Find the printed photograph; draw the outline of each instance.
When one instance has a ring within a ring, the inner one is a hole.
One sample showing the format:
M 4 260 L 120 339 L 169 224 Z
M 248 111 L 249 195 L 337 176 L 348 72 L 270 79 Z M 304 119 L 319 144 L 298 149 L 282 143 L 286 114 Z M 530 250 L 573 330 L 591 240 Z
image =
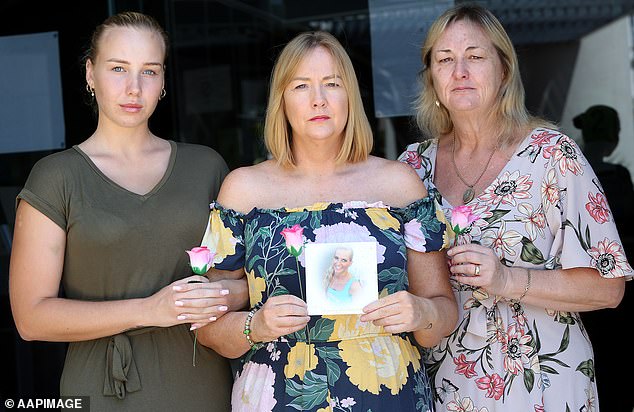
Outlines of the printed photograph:
M 346 314 L 361 314 L 364 306 L 378 299 L 378 280 L 375 242 L 348 242 L 344 243 L 309 243 L 305 247 L 306 285 L 306 295 L 309 315 Z

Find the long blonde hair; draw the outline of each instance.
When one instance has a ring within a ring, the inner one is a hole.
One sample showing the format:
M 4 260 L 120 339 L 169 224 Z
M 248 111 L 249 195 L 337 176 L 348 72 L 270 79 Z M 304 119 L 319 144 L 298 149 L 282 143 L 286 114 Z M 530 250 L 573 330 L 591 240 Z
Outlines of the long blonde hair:
M 327 270 L 323 280 L 324 289 L 327 293 L 327 291 L 334 276 L 334 261 L 331 262 Z M 348 247 L 342 246 L 344 247 L 337 247 L 334 252 L 335 254 L 339 251 L 345 251 L 349 253 L 350 262 L 352 262 L 353 256 L 353 249 Z M 334 260 L 334 253 L 333 258 Z
M 265 122 L 264 135 L 265 144 L 268 150 L 282 167 L 292 167 L 296 165 L 291 149 L 292 132 L 284 108 L 284 91 L 292 79 L 301 60 L 310 52 L 318 47 L 322 47 L 329 51 L 335 61 L 337 68 L 341 75 L 342 81 L 348 96 L 348 115 L 343 144 L 336 158 L 337 163 L 349 162 L 353 163 L 366 160 L 373 147 L 373 138 L 371 128 L 364 110 L 357 79 L 351 60 L 345 50 L 336 38 L 329 33 L 321 31 L 301 33 L 291 40 L 283 49 L 276 62 L 271 76 L 269 96 Z
M 435 104 L 438 100 L 434 86 L 430 68 L 432 49 L 445 30 L 452 24 L 458 21 L 467 21 L 481 28 L 491 41 L 497 52 L 503 68 L 503 78 L 493 110 L 494 118 L 499 122 L 501 141 L 502 145 L 512 144 L 514 138 L 520 138 L 517 133 L 529 127 L 545 127 L 555 129 L 557 126 L 543 119 L 531 116 L 525 106 L 525 93 L 520 74 L 517 56 L 510 38 L 497 18 L 488 10 L 481 6 L 474 4 L 460 4 L 449 9 L 436 19 L 430 28 L 421 49 L 421 53 L 423 68 L 419 77 L 421 91 L 415 103 L 416 117 L 417 124 L 427 137 L 436 137 L 451 132 L 454 126 L 448 111 L 444 106 Z

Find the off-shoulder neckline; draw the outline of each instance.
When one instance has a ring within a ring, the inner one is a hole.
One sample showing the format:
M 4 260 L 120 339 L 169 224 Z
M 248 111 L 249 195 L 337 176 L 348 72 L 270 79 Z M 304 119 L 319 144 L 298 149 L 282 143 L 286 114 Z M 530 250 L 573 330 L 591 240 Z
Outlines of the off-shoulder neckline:
M 210 209 L 216 209 L 220 211 L 228 212 L 232 215 L 242 217 L 249 217 L 258 214 L 283 214 L 330 211 L 380 209 L 390 210 L 396 212 L 404 211 L 419 207 L 422 204 L 434 201 L 436 196 L 437 189 L 429 189 L 427 196 L 416 200 L 403 207 L 393 207 L 389 205 L 385 205 L 382 201 L 375 202 L 359 201 L 333 202 L 316 202 L 310 205 L 290 208 L 283 207 L 277 208 L 266 208 L 254 207 L 247 213 L 240 212 L 214 201 L 210 205 Z

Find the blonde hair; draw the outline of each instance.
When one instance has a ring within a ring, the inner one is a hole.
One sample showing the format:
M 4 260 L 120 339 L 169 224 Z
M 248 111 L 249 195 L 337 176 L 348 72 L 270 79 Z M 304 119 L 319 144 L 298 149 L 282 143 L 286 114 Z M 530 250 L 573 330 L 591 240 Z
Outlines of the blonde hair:
M 332 261 L 328 268 L 324 277 L 323 282 L 324 289 L 327 293 L 327 291 L 334 276 L 334 261 Z M 345 251 L 349 253 L 350 262 L 352 262 L 353 256 L 353 249 L 348 247 L 337 247 L 333 255 L 333 260 L 335 254 L 339 251 Z
M 118 27 L 127 27 L 139 29 L 146 29 L 154 32 L 158 34 L 162 40 L 164 48 L 164 59 L 168 57 L 169 39 L 167 33 L 157 21 L 151 16 L 137 12 L 125 11 L 106 18 L 101 24 L 97 26 L 92 35 L 87 49 L 84 54 L 83 61 L 90 60 L 94 61 L 98 53 L 101 38 L 107 29 Z
M 525 93 L 520 74 L 517 56 L 510 38 L 497 18 L 489 11 L 483 7 L 475 4 L 461 4 L 447 10 L 434 21 L 421 48 L 421 55 L 423 66 L 419 79 L 422 90 L 415 103 L 416 117 L 417 124 L 427 137 L 434 137 L 451 132 L 453 128 L 453 122 L 447 110 L 444 106 L 436 104 L 437 98 L 430 69 L 431 63 L 431 53 L 434 46 L 447 27 L 458 21 L 466 21 L 479 27 L 491 41 L 497 52 L 503 69 L 503 78 L 492 113 L 494 117 L 500 124 L 500 144 L 505 145 L 511 144 L 514 138 L 521 138 L 516 133 L 528 127 L 546 127 L 556 129 L 555 125 L 543 119 L 531 116 L 525 106 Z
M 266 147 L 278 164 L 284 167 L 292 167 L 296 165 L 291 148 L 292 132 L 284 108 L 284 92 L 293 77 L 300 62 L 308 53 L 319 47 L 325 48 L 333 57 L 348 96 L 348 116 L 342 146 L 336 158 L 337 163 L 349 162 L 353 163 L 366 160 L 373 147 L 373 138 L 371 128 L 364 110 L 357 79 L 352 63 L 347 53 L 338 40 L 329 33 L 321 31 L 300 33 L 285 46 L 277 59 L 271 76 L 269 96 L 264 131 L 264 138 Z

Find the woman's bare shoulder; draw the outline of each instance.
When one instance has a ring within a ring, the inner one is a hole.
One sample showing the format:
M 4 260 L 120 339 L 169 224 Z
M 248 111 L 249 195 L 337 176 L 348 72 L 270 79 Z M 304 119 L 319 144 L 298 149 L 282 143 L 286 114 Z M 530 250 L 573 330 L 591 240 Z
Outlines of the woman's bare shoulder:
M 271 161 L 267 161 L 251 166 L 240 167 L 230 172 L 225 178 L 222 184 L 217 200 L 222 206 L 243 212 L 247 212 L 257 204 L 256 200 L 260 198 L 267 192 L 269 183 L 268 176 L 273 173 L 276 167 L 275 163 Z
M 369 157 L 369 167 L 374 171 L 371 173 L 373 184 L 382 194 L 381 196 L 387 204 L 397 207 L 401 207 L 428 195 L 425 187 L 415 170 L 409 165 L 405 163 L 377 157 Z

